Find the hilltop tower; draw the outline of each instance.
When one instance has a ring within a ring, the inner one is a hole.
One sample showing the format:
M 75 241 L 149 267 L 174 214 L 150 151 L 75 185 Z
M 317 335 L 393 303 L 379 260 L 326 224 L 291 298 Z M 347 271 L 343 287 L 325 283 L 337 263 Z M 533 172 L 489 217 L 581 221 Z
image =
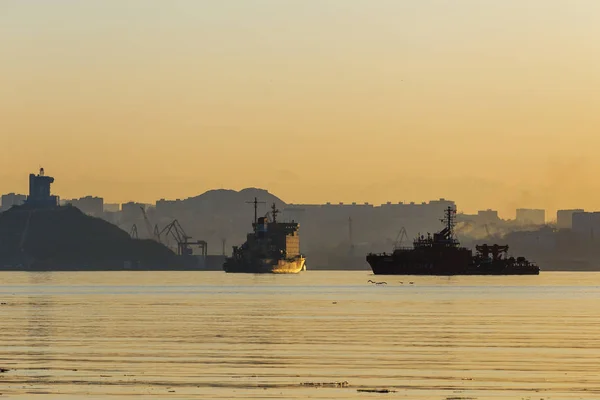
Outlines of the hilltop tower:
M 38 175 L 32 174 L 29 175 L 29 194 L 25 202 L 25 204 L 38 208 L 53 207 L 57 206 L 58 200 L 57 196 L 51 195 L 50 185 L 54 182 L 54 178 L 49 176 L 45 176 L 44 169 L 41 167 Z

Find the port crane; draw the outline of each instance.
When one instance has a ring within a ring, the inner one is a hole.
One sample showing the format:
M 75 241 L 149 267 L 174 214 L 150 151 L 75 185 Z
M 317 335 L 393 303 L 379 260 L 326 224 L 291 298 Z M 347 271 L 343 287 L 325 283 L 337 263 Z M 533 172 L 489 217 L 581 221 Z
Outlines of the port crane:
M 403 226 L 398 233 L 396 239 L 394 243 L 394 248 L 397 249 L 402 247 L 402 244 L 404 239 L 408 239 L 407 233 L 405 227 Z
M 207 242 L 202 240 L 192 240 L 191 236 L 187 235 L 185 231 L 177 219 L 174 220 L 170 223 L 160 230 L 157 223 L 153 229 L 144 207 L 140 206 L 144 219 L 146 229 L 150 238 L 160 243 L 162 243 L 161 237 L 167 239 L 171 237 L 177 242 L 177 254 L 181 256 L 184 255 L 192 255 L 193 251 L 192 246 L 199 246 L 202 257 L 206 257 L 207 253 Z M 137 226 L 135 226 L 135 233 L 137 236 Z
M 134 239 L 138 239 L 138 234 L 137 225 L 135 224 L 134 223 L 129 233 L 130 237 Z
M 200 248 L 202 256 L 206 257 L 207 253 L 207 242 L 202 240 L 191 240 L 192 236 L 188 236 L 176 218 L 158 233 L 157 237 L 160 239 L 162 237 L 168 238 L 170 236 L 175 239 L 177 246 L 177 255 L 193 255 L 193 250 L 191 246 L 197 246 Z
M 149 238 L 150 238 L 156 241 L 160 242 L 160 234 L 159 229 L 157 224 L 156 224 L 153 229 L 152 226 L 147 215 L 145 208 L 142 206 L 140 206 L 143 216 L 146 228 Z M 136 228 L 136 234 L 137 232 L 137 226 Z

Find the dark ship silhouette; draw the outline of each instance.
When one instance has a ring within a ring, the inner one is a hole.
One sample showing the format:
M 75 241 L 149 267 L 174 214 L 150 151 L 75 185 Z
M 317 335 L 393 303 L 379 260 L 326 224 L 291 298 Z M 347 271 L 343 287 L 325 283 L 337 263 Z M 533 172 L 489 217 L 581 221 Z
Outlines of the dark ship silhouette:
M 454 235 L 455 217 L 456 211 L 449 206 L 445 211 L 445 218 L 441 220 L 445 225 L 444 229 L 434 235 L 418 236 L 413 243 L 413 248 L 397 248 L 390 254 L 368 254 L 366 258 L 374 274 L 389 275 L 538 275 L 540 270 L 538 266 L 522 257 L 508 257 L 508 246 L 490 245 L 477 245 L 475 256 L 469 248 L 462 247 Z
M 300 253 L 299 224 L 294 222 L 289 223 L 277 221 L 276 217 L 279 212 L 273 202 L 271 214 L 272 221 L 266 216 L 257 219 L 257 207 L 258 201 L 255 197 L 254 203 L 254 215 L 253 232 L 248 234 L 246 242 L 240 247 L 234 245 L 232 257 L 228 257 L 223 265 L 224 272 L 239 273 L 274 273 L 283 274 L 298 273 L 305 270 L 305 259 Z

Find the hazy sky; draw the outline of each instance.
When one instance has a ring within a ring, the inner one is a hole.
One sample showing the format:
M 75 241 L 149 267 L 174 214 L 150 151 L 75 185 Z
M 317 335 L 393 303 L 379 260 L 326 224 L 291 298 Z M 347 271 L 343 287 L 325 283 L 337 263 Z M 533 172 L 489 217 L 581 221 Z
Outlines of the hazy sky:
M 469 212 L 486 207 L 498 208 L 505 217 L 514 215 L 514 207 L 568 208 L 578 206 L 595 211 L 600 203 L 600 0 L 210 0 L 70 0 L 0 0 L 0 192 L 27 192 L 27 175 L 42 166 L 57 179 L 53 190 L 63 198 L 102 194 L 108 202 L 188 197 L 212 188 L 264 187 L 288 202 L 420 201 L 441 197 L 456 199 L 460 209 Z

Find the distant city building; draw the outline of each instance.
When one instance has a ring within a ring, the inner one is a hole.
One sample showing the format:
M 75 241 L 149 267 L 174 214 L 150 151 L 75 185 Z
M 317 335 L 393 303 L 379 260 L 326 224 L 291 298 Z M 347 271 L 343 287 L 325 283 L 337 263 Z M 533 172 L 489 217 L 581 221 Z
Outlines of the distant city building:
M 487 223 L 496 222 L 500 220 L 498 213 L 498 211 L 489 209 L 485 210 L 478 211 L 477 218 L 478 222 L 483 223 Z
M 371 246 L 371 242 L 381 244 L 383 250 L 395 241 L 408 240 L 399 234 L 403 230 L 410 239 L 419 233 L 436 232 L 442 228 L 441 221 L 445 209 L 449 207 L 456 209 L 454 201 L 442 199 L 418 203 L 394 203 L 390 202 L 377 206 L 367 203 L 361 204 L 357 203 L 295 204 L 288 204 L 283 211 L 283 217 L 287 220 L 293 220 L 300 223 L 304 238 L 301 243 L 303 250 L 319 248 L 321 249 L 342 246 L 350 250 L 355 246 Z
M 541 209 L 516 209 L 516 223 L 523 225 L 545 225 L 545 210 Z
M 121 211 L 120 210 L 120 204 L 116 203 L 104 203 L 103 207 L 103 211 L 112 213 Z
M 11 193 L 7 194 L 2 195 L 1 200 L 0 212 L 5 211 L 6 211 L 15 205 L 22 205 L 26 201 L 27 197 L 26 195 Z
M 120 221 L 120 212 L 118 212 L 104 211 L 101 218 L 107 221 L 116 225 L 118 225 Z
M 380 219 L 391 220 L 398 220 L 398 229 L 410 221 L 422 221 L 418 222 L 430 230 L 435 231 L 440 225 L 440 220 L 444 214 L 444 210 L 449 207 L 457 209 L 455 202 L 442 198 L 426 202 L 417 203 L 413 202 L 407 203 L 401 202 L 395 203 L 389 202 L 376 208 L 376 213 Z
M 26 200 L 25 204 L 37 207 L 50 207 L 57 206 L 59 197 L 51 195 L 51 190 L 50 185 L 54 182 L 54 178 L 49 176 L 45 176 L 44 169 L 41 168 L 38 175 L 32 174 L 29 175 L 29 195 Z
M 86 196 L 87 197 L 65 201 L 83 212 L 89 215 L 101 217 L 104 210 L 104 202 L 103 198 L 99 197 Z
M 143 203 L 131 202 L 121 204 L 121 213 L 123 221 L 133 221 L 139 219 L 142 215 L 142 209 L 146 210 L 147 206 Z
M 600 212 L 576 212 L 572 214 L 572 231 L 588 237 L 591 239 L 596 239 L 594 238 L 600 237 Z
M 429 217 L 439 219 L 445 209 L 449 206 L 456 209 L 455 202 L 442 199 L 417 204 L 413 202 L 405 204 L 404 202 L 394 203 L 388 202 L 379 206 L 375 206 L 368 203 L 359 204 L 355 202 L 348 204 L 342 202 L 335 204 L 329 202 L 324 204 L 289 204 L 284 210 L 285 215 L 304 215 L 307 213 L 318 214 L 327 219 L 346 218 L 349 216 L 358 216 L 371 217 L 375 214 L 391 217 L 412 217 L 410 218 Z
M 567 210 L 557 210 L 557 227 L 560 229 L 571 229 L 573 225 L 573 214 L 578 213 L 582 213 L 585 211 L 582 209 L 571 209 Z
M 479 218 L 478 214 L 473 214 L 457 213 L 456 218 L 456 222 L 459 223 L 466 223 L 471 224 L 479 222 Z
M 156 206 L 156 212 L 160 215 L 169 216 L 178 215 L 176 214 L 185 210 L 185 203 L 179 199 L 173 200 L 168 200 L 163 199 L 156 201 L 155 208 Z

